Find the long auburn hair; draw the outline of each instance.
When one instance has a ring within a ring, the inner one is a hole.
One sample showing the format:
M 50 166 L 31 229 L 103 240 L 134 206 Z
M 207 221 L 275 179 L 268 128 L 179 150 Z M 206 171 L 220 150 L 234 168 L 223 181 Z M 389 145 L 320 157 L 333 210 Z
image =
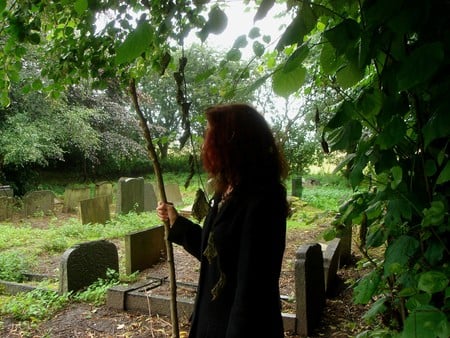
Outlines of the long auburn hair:
M 221 192 L 229 185 L 235 186 L 245 180 L 246 182 L 260 180 L 282 183 L 287 175 L 287 167 L 284 157 L 273 136 L 271 129 L 262 115 L 248 104 L 228 104 L 210 107 L 205 112 L 208 123 L 202 150 L 203 167 L 216 180 L 216 191 Z

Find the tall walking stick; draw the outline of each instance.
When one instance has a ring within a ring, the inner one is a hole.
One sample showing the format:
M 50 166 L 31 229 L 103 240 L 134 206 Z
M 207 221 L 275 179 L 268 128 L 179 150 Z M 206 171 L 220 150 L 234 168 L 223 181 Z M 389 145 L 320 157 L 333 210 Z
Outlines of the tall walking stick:
M 145 118 L 139 105 L 136 89 L 135 79 L 132 79 L 129 85 L 129 89 L 134 107 L 140 121 L 140 125 L 146 141 L 146 146 L 149 157 L 153 164 L 154 171 L 157 181 L 159 190 L 160 198 L 163 203 L 167 203 L 167 198 L 166 196 L 161 168 L 152 140 L 150 131 Z M 177 309 L 176 290 L 176 281 L 173 250 L 172 243 L 168 239 L 168 234 L 170 226 L 168 221 L 164 221 L 165 243 L 167 256 L 167 260 L 169 268 L 170 293 L 171 295 L 170 300 L 170 307 L 172 326 L 172 338 L 179 338 L 179 330 Z

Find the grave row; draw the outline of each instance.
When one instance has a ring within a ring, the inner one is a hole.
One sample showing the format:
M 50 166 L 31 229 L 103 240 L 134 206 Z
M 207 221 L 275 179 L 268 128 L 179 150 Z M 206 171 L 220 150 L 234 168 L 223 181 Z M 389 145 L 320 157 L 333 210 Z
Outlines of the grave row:
M 64 201 L 63 212 L 69 212 L 78 211 L 80 219 L 82 224 L 95 223 L 105 224 L 111 217 L 111 206 L 113 202 L 113 185 L 108 182 L 102 182 L 96 184 L 94 189 L 88 186 L 73 188 L 66 188 L 64 195 Z M 120 178 L 117 185 L 116 206 L 116 214 L 125 214 L 131 211 L 139 212 L 154 211 L 157 205 L 157 196 L 155 185 L 148 182 L 144 182 L 144 178 L 139 177 L 137 178 Z M 36 215 L 37 213 L 52 214 L 55 209 L 55 195 L 51 190 L 30 191 L 22 198 L 23 206 L 23 213 L 25 217 Z M 13 190 L 8 186 L 0 186 L 0 221 L 11 218 L 14 210 L 14 203 Z M 183 204 L 181 193 L 178 184 L 166 184 L 165 188 L 167 199 L 177 205 Z

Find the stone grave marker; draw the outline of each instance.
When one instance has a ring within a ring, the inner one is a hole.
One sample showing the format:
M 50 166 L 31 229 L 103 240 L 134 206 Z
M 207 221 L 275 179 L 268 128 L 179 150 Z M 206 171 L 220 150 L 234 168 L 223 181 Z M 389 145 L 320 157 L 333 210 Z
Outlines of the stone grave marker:
M 126 214 L 132 211 L 140 212 L 144 211 L 144 177 L 132 178 L 127 178 L 123 177 L 119 179 L 118 184 L 117 201 L 116 212 L 119 214 Z
M 126 273 L 130 274 L 136 271 L 141 271 L 149 268 L 160 261 L 162 254 L 165 250 L 164 231 L 164 227 L 161 225 L 144 230 L 131 233 L 125 236 L 125 249 Z
M 325 287 L 322 250 L 320 244 L 305 244 L 300 246 L 296 253 L 295 270 L 296 318 L 297 316 L 296 333 L 302 337 L 307 337 L 311 332 L 319 323 L 325 303 Z
M 2 196 L 0 196 L 0 221 L 6 220 L 12 217 L 13 209 L 14 200 L 12 197 Z
M 95 184 L 95 197 L 103 196 L 107 196 L 108 198 L 108 204 L 111 204 L 112 202 L 113 190 L 113 186 L 111 183 L 104 181 L 106 182 L 100 182 Z
M 144 182 L 144 211 L 155 211 L 155 210 L 157 206 L 157 199 L 154 187 L 151 183 L 146 182 L 145 184 Z
M 42 212 L 45 214 L 52 213 L 54 210 L 54 203 L 55 195 L 52 191 L 48 190 L 43 190 L 39 191 L 35 191 L 27 192 L 23 198 L 24 206 L 24 212 L 25 216 L 29 216 L 33 215 L 38 212 Z
M 340 267 L 344 266 L 350 263 L 352 258 L 351 250 L 352 242 L 352 226 L 351 224 L 349 225 L 345 225 L 344 229 L 339 232 L 341 233 L 337 235 L 341 239 L 340 244 Z
M 14 193 L 12 187 L 8 185 L 1 185 L 0 188 L 0 197 L 13 197 Z
M 332 294 L 333 290 L 333 286 L 336 279 L 337 272 L 339 268 L 340 258 L 340 244 L 341 240 L 338 238 L 336 238 L 326 243 L 326 247 L 323 252 L 324 270 L 325 289 L 327 295 Z
M 67 188 L 65 189 L 64 198 L 64 209 L 63 207 L 64 212 L 70 212 L 74 211 L 79 207 L 79 203 L 81 200 L 85 200 L 91 198 L 91 191 L 90 187 L 85 186 L 87 187 L 71 188 Z
M 81 223 L 86 224 L 90 223 L 93 224 L 97 223 L 100 224 L 104 224 L 110 220 L 109 197 L 110 196 L 104 195 L 80 201 L 80 209 L 79 207 Z
M 117 248 L 113 243 L 103 240 L 98 240 L 79 244 L 67 249 L 62 256 L 60 264 L 59 293 L 62 294 L 72 291 L 79 291 L 87 287 L 100 278 L 106 278 L 107 270 L 111 269 L 119 272 L 119 264 Z
M 171 202 L 175 205 L 182 205 L 183 203 L 182 196 L 178 184 L 172 183 L 168 183 L 170 184 L 165 184 L 165 189 L 166 193 L 167 201 Z

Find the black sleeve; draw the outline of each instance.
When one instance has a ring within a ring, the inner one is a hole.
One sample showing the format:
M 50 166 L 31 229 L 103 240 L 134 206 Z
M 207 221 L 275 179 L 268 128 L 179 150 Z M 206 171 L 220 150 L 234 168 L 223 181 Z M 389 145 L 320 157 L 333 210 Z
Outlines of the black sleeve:
M 201 245 L 202 229 L 200 225 L 194 223 L 182 216 L 178 216 L 175 222 L 170 229 L 168 236 L 168 240 L 175 243 L 181 245 L 188 252 L 199 260 L 201 259 Z

